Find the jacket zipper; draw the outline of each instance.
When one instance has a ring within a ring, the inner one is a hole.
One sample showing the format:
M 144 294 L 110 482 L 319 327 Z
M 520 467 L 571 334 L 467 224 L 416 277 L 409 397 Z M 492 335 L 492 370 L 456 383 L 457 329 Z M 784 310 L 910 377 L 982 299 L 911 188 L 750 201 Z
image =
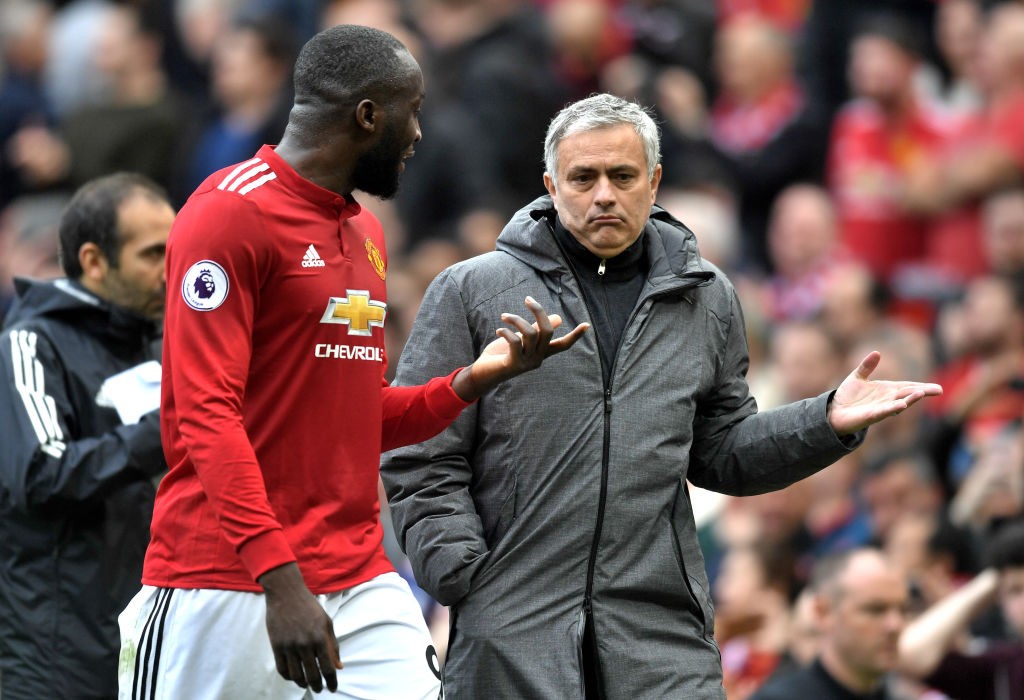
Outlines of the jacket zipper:
M 599 367 L 602 376 L 604 421 L 601 468 L 601 480 L 597 516 L 588 561 L 584 600 L 578 624 L 577 636 L 580 650 L 580 684 L 585 696 L 582 650 L 586 624 L 592 613 L 592 601 L 594 577 L 598 545 L 602 534 L 608 487 L 608 472 L 610 456 L 610 418 L 612 407 L 612 381 L 605 382 L 603 370 Z M 639 310 L 648 299 L 653 299 L 663 295 L 698 285 L 708 277 L 705 273 L 685 273 L 681 276 L 687 281 L 682 284 L 646 295 L 641 294 L 624 327 L 617 346 L 611 359 L 609 377 L 614 377 L 619 350 Z M 590 319 L 595 318 L 590 303 L 571 263 L 556 236 L 552 236 L 570 272 L 580 290 L 580 294 Z M 606 259 L 602 259 L 598 269 L 598 275 L 603 276 L 606 269 Z M 598 352 L 600 357 L 601 347 L 598 341 Z M 594 633 L 596 644 L 596 627 Z

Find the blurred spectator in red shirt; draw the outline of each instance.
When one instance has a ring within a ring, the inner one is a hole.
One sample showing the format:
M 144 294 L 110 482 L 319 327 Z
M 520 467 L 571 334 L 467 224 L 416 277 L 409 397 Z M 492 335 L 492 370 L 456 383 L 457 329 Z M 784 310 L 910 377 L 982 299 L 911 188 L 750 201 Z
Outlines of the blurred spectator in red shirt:
M 864 262 L 879 279 L 888 283 L 902 266 L 919 263 L 924 258 L 929 222 L 927 218 L 908 213 L 903 208 L 900 195 L 905 181 L 916 162 L 928 157 L 945 143 L 952 126 L 937 110 L 920 99 L 913 84 L 920 58 L 919 42 L 912 29 L 895 17 L 879 16 L 863 26 L 851 45 L 849 76 L 856 98 L 844 106 L 834 121 L 828 163 L 829 186 L 836 200 L 844 244 L 852 256 Z
M 545 19 L 554 53 L 554 64 L 557 72 L 568 91 L 567 99 L 581 99 L 593 93 L 603 91 L 600 79 L 603 68 L 611 61 L 626 53 L 632 47 L 626 26 L 616 18 L 612 4 L 609 0 L 552 0 L 546 6 Z
M 922 212 L 943 211 L 966 202 L 972 202 L 1009 184 L 1019 183 L 1024 175 L 1024 129 L 1019 116 L 1024 112 L 1024 5 L 1008 2 L 997 5 L 989 14 L 979 46 L 978 74 L 985 101 L 983 113 L 940 156 L 919 164 L 907 186 L 904 199 L 906 205 Z
M 796 34 L 802 27 L 811 4 L 810 0 L 715 0 L 720 23 L 727 23 L 736 17 L 742 15 L 758 15 L 764 17 L 773 23 L 791 33 Z

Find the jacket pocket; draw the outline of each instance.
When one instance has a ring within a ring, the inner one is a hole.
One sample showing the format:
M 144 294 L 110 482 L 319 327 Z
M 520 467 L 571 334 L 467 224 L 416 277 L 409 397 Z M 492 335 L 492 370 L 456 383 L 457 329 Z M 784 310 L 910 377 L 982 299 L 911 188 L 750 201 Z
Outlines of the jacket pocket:
M 698 566 L 704 566 L 702 561 L 687 561 L 685 550 L 680 540 L 680 534 L 675 525 L 676 516 L 674 507 L 667 512 L 666 520 L 671 532 L 673 547 L 681 578 L 692 603 L 693 609 L 703 631 L 703 635 L 708 639 L 713 639 L 714 627 L 714 615 L 713 606 L 709 592 L 699 577 L 691 574 L 691 570 Z M 695 540 L 693 546 L 698 546 Z M 681 488 L 686 488 L 684 483 Z

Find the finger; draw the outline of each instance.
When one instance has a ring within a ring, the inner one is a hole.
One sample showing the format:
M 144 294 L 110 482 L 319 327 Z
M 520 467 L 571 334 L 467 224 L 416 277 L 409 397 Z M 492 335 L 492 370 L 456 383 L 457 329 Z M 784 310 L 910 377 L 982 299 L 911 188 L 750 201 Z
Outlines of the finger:
M 914 404 L 926 396 L 926 394 L 922 391 L 916 391 L 908 396 L 903 398 L 904 404 L 908 407 Z
M 526 296 L 525 303 L 534 315 L 536 321 L 531 327 L 532 332 L 528 334 L 524 333 L 524 353 L 531 355 L 539 349 L 543 352 L 552 337 L 554 328 L 548 315 L 541 304 L 531 296 Z
M 521 343 L 523 354 L 531 354 L 541 341 L 546 343 L 552 332 L 550 324 L 546 319 L 545 314 L 545 323 L 546 329 L 538 329 L 536 325 L 527 323 L 523 318 L 514 314 L 502 314 L 502 320 L 506 323 L 515 327 L 522 339 Z
M 934 396 L 942 394 L 942 387 L 937 384 L 930 384 L 914 383 L 906 386 L 900 387 L 896 394 L 896 398 L 906 398 L 915 395 L 919 395 L 913 400 L 916 401 L 927 396 Z
M 564 336 L 550 342 L 547 348 L 547 355 L 550 356 L 562 352 L 575 344 L 590 327 L 590 323 L 581 323 L 574 329 Z
M 285 677 L 296 683 L 299 687 L 303 688 L 307 687 L 305 676 L 302 666 L 301 660 L 297 657 L 295 653 L 288 653 L 287 657 L 288 675 Z
M 858 379 L 866 380 L 877 367 L 881 358 L 881 354 L 877 351 L 872 351 L 865 357 L 855 371 L 855 374 Z
M 555 329 L 559 327 L 563 324 L 563 320 L 561 316 L 557 314 L 550 314 L 547 316 L 552 329 Z M 539 330 L 539 325 L 535 322 L 536 323 L 531 324 L 535 329 Z M 513 314 L 507 314 L 510 318 L 516 316 Z M 505 315 L 503 314 L 501 319 L 505 320 Z
M 292 680 L 290 674 L 286 655 L 278 649 L 274 649 L 274 655 L 275 663 L 278 673 L 286 680 Z
M 309 650 L 302 654 L 302 663 L 303 669 L 308 685 L 314 692 L 318 693 L 323 690 L 323 686 L 320 669 L 317 664 L 317 659 L 319 655 L 319 651 Z
M 553 328 L 547 314 L 540 303 L 535 300 L 532 296 L 527 296 L 525 300 L 526 305 L 533 313 L 537 322 L 537 329 L 542 333 L 546 331 L 550 332 Z
M 498 328 L 495 333 L 509 344 L 508 355 L 514 361 L 523 355 L 523 342 L 521 334 L 513 332 L 506 328 Z
M 334 635 L 332 626 L 328 621 L 325 633 L 325 644 L 319 647 L 317 660 L 327 688 L 331 692 L 335 692 L 337 688 L 337 672 L 342 666 L 339 656 L 337 640 Z

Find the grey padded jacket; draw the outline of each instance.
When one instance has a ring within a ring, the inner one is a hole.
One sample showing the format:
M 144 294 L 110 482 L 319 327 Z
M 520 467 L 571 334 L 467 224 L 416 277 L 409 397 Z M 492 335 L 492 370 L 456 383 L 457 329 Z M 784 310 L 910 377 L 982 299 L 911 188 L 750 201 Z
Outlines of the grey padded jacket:
M 721 271 L 699 257 L 693 232 L 656 206 L 644 230 L 650 263 L 648 277 L 621 338 L 607 387 L 603 379 L 595 334 L 590 332 L 568 351 L 550 358 L 538 369 L 504 383 L 466 410 L 445 432 L 427 442 L 387 453 L 381 466 L 396 532 L 420 585 L 440 602 L 452 606 L 452 624 L 444 677 L 447 700 L 494 698 L 566 699 L 584 697 L 580 636 L 586 616 L 592 615 L 603 696 L 608 699 L 723 698 L 720 655 L 713 638 L 713 607 L 685 480 L 720 493 L 746 495 L 782 488 L 829 465 L 860 441 L 839 439 L 825 420 L 828 395 L 759 413 L 745 381 L 748 359 L 743 317 L 733 288 Z M 397 370 L 397 384 L 417 384 L 471 362 L 494 336 L 502 312 L 524 313 L 524 298 L 530 294 L 571 328 L 591 318 L 579 287 L 554 238 L 552 201 L 544 196 L 516 214 L 499 237 L 496 251 L 455 265 L 438 276 L 427 291 Z

